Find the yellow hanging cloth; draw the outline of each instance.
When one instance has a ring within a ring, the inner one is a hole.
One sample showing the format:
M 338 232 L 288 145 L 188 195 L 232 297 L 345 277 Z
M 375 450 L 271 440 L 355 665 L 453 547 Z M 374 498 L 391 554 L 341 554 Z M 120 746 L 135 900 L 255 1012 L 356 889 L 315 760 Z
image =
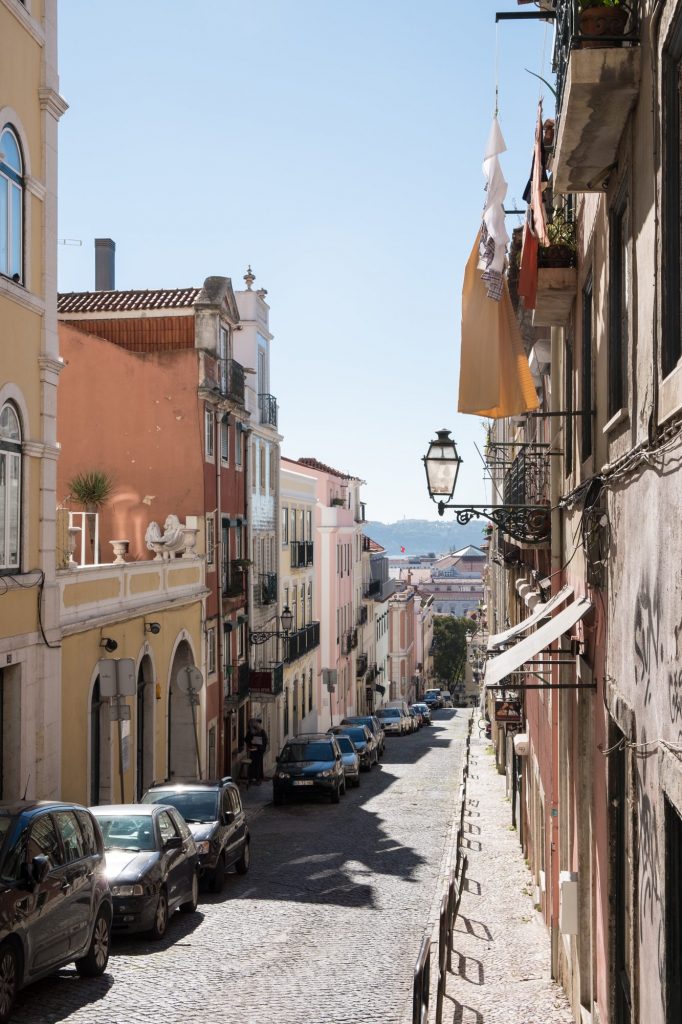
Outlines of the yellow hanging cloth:
M 466 266 L 463 286 L 459 393 L 458 412 L 493 418 L 501 418 L 538 409 L 539 403 L 522 341 L 519 327 L 509 294 L 507 283 L 504 278 L 502 295 L 499 301 L 488 297 L 485 281 L 481 279 L 479 244 L 480 240 L 478 236 Z

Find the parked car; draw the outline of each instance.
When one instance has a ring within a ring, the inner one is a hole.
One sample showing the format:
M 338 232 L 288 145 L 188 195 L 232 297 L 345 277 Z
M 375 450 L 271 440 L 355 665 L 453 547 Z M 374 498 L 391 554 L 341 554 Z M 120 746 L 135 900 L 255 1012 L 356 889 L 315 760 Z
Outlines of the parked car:
M 350 736 L 340 733 L 335 735 L 336 740 L 341 751 L 344 772 L 346 783 L 358 787 L 360 784 L 360 756 L 354 743 Z
M 201 878 L 214 893 L 222 890 L 227 869 L 233 866 L 239 875 L 248 872 L 250 861 L 250 836 L 238 787 L 229 776 L 218 780 L 174 782 L 164 783 L 151 787 L 142 798 L 142 803 L 159 803 L 176 807 L 189 827 L 197 848 Z
M 379 757 L 383 757 L 385 750 L 385 732 L 381 723 L 376 715 L 367 715 L 365 716 L 347 716 L 342 719 L 341 725 L 348 724 L 362 724 L 366 725 L 374 735 L 378 745 Z
M 422 717 L 422 721 L 424 725 L 431 725 L 431 711 L 426 703 L 419 702 L 412 706 L 420 711 Z
M 335 737 L 330 734 L 306 734 L 293 738 L 286 742 L 277 758 L 277 767 L 273 776 L 273 802 L 277 805 L 282 804 L 286 796 L 308 792 L 330 796 L 332 803 L 339 803 L 341 795 L 347 791 L 341 751 Z
M 406 720 L 400 708 L 388 707 L 377 709 L 376 715 L 382 725 L 386 735 L 403 735 L 407 730 Z
M 371 770 L 372 765 L 379 762 L 378 749 L 378 744 L 371 730 L 365 725 L 340 725 L 331 728 L 329 732 L 336 734 L 344 734 L 350 736 L 358 752 L 362 769 L 367 771 Z
M 97 976 L 103 973 L 108 963 L 113 905 L 106 872 L 103 838 L 96 821 L 87 809 L 78 805 L 58 802 L 14 801 L 0 803 L 0 1023 L 9 1020 L 17 990 L 73 961 L 81 976 Z
M 449 696 L 443 697 L 443 707 L 451 709 L 455 706 L 451 695 L 447 695 Z
M 120 932 L 147 932 L 152 939 L 160 941 L 166 933 L 170 916 L 177 908 L 186 913 L 195 912 L 198 903 L 199 867 L 195 843 L 189 828 L 179 812 L 172 806 L 141 804 L 98 806 L 91 809 L 98 822 L 103 834 L 107 868 L 114 906 L 113 929 Z
M 419 705 L 414 704 L 410 706 L 410 714 L 414 716 L 420 729 L 423 725 L 423 716 Z
M 434 709 L 438 709 L 442 707 L 442 698 L 440 688 L 430 688 L 425 691 L 423 700 L 429 707 L 433 707 Z

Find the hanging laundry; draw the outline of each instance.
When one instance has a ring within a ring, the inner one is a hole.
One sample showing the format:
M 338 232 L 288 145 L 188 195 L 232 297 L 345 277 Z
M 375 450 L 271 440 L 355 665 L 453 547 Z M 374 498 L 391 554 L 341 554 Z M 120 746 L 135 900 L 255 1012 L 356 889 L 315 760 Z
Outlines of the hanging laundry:
M 498 302 L 501 298 L 506 249 L 509 239 L 505 224 L 504 203 L 508 186 L 503 174 L 498 155 L 506 151 L 506 145 L 496 116 L 493 121 L 486 145 L 483 166 L 483 171 L 486 178 L 486 201 L 484 206 L 481 231 L 478 266 L 483 272 L 482 278 L 486 283 L 488 296 Z

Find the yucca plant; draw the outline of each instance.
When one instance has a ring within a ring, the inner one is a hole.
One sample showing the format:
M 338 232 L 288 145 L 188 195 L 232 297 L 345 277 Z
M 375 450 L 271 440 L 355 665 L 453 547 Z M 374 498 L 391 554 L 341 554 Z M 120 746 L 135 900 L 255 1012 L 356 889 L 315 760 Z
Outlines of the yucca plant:
M 68 482 L 69 498 L 83 506 L 84 510 L 91 513 L 100 511 L 110 498 L 113 488 L 113 481 L 110 475 L 102 471 L 92 470 L 77 474 Z M 89 516 L 88 523 L 88 529 L 91 546 L 94 552 L 95 525 L 93 518 Z M 98 563 L 100 558 L 99 550 L 96 554 Z

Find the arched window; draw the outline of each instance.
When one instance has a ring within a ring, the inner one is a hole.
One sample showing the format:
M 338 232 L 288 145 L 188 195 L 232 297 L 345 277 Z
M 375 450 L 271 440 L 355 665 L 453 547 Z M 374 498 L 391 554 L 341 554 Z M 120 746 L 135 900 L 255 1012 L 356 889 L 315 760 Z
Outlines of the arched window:
M 14 407 L 7 402 L 0 410 L 0 572 L 17 571 L 20 567 L 21 435 L 19 419 Z
M 23 279 L 23 166 L 20 148 L 15 132 L 7 125 L 0 135 L 0 273 L 19 281 Z

